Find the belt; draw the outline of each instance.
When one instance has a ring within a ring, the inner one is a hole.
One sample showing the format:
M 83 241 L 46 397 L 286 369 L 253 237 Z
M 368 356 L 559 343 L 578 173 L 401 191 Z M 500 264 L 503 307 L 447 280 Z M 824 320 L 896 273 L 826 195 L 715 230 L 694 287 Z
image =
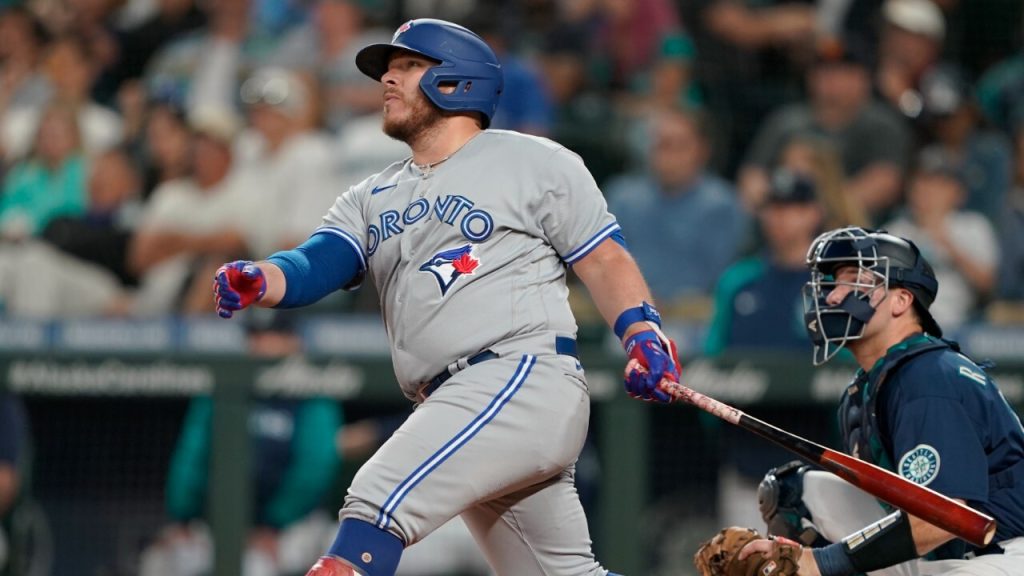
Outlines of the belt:
M 432 378 L 428 382 L 420 391 L 424 399 L 428 397 L 438 388 L 455 374 L 463 369 L 458 363 L 454 363 Z M 574 338 L 559 336 L 555 338 L 555 354 L 571 356 L 578 359 L 577 343 Z M 498 358 L 498 354 L 488 348 L 468 358 L 465 362 L 466 367 Z

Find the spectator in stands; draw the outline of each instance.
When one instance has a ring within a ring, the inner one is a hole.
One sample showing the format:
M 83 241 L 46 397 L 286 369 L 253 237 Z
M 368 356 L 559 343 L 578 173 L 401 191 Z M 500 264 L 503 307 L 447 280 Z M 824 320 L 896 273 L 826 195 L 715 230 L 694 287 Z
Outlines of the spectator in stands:
M 810 177 L 782 167 L 773 173 L 768 194 L 758 213 L 764 243 L 762 252 L 733 264 L 720 276 L 715 293 L 715 311 L 705 342 L 705 354 L 715 357 L 725 350 L 753 350 L 780 349 L 809 352 L 810 347 L 803 321 L 802 289 L 808 278 L 805 259 L 810 244 L 823 228 L 825 209 L 814 180 Z
M 824 221 L 823 230 L 852 225 L 865 227 L 869 225 L 867 214 L 859 199 L 845 193 L 844 187 L 845 181 L 840 156 L 833 143 L 813 134 L 795 135 L 780 154 L 779 166 L 811 179 L 814 183 L 818 193 L 818 198 L 824 209 Z
M 136 281 L 135 274 L 128 270 L 128 245 L 141 209 L 141 176 L 126 152 L 120 149 L 112 149 L 100 155 L 93 161 L 88 178 L 88 202 L 84 215 L 58 216 L 51 220 L 42 232 L 43 238 L 66 254 L 98 265 L 115 274 L 123 285 L 133 285 Z
M 684 33 L 669 35 L 663 40 L 660 54 L 647 72 L 634 78 L 630 91 L 615 97 L 616 105 L 627 118 L 630 132 L 627 136 L 630 149 L 630 166 L 642 166 L 647 163 L 649 133 L 652 128 L 649 123 L 658 118 L 658 111 L 668 108 L 701 109 L 700 93 L 691 77 L 692 61 L 695 55 L 692 41 Z
M 0 198 L 0 236 L 9 239 L 20 239 L 38 235 L 54 217 L 64 215 L 78 216 L 85 212 L 86 200 L 85 182 L 88 162 L 83 154 L 77 119 L 77 110 L 69 104 L 53 103 L 42 112 L 32 151 L 28 157 L 12 166 L 4 181 L 3 194 Z
M 468 21 L 466 26 L 480 35 L 495 52 L 501 64 L 504 78 L 504 85 L 497 110 L 491 122 L 491 128 L 516 130 L 525 133 L 546 136 L 550 134 L 552 121 L 553 107 L 550 94 L 546 87 L 542 78 L 531 62 L 521 57 L 514 51 L 515 47 L 503 23 L 494 19 L 492 14 L 477 14 Z
M 0 242 L 0 299 L 7 315 L 48 319 L 63 316 L 89 316 L 124 313 L 131 303 L 117 275 L 99 265 L 76 258 L 37 238 L 53 221 L 63 217 L 78 219 L 87 214 L 86 161 L 80 152 L 74 110 L 63 104 L 53 103 L 44 111 L 34 152 L 30 158 L 15 165 L 7 176 L 0 204 L 0 234 L 6 242 Z M 76 248 L 83 247 L 76 239 L 71 239 Z
M 747 219 L 737 200 L 735 191 L 727 181 L 708 172 L 706 168 L 710 149 L 702 122 L 696 113 L 676 108 L 663 111 L 651 124 L 653 128 L 649 144 L 651 163 L 644 172 L 626 174 L 612 180 L 605 188 L 611 210 L 615 215 L 664 315 L 688 297 L 710 295 L 718 276 L 737 255 L 747 231 Z
M 1013 184 L 1007 194 L 1006 203 L 998 227 L 1001 243 L 1002 258 L 999 270 L 999 280 L 997 296 L 1004 299 L 1018 301 L 1024 304 L 1024 125 L 1018 130 L 1015 145 L 1015 167 Z
M 962 71 L 950 65 L 935 66 L 921 79 L 920 87 L 923 104 L 921 122 L 927 129 L 932 140 L 943 150 L 958 172 L 965 175 L 966 193 L 965 209 L 981 213 L 994 222 L 998 221 L 1005 204 L 1005 195 L 1010 186 L 1012 175 L 1012 148 L 1009 139 L 997 131 L 988 129 L 981 124 L 981 116 L 972 96 L 970 87 Z
M 605 0 L 591 4 L 594 12 L 587 17 L 596 23 L 594 34 L 595 47 L 605 60 L 602 64 L 607 86 L 614 90 L 625 90 L 631 85 L 636 77 L 647 71 L 657 58 L 664 37 L 679 33 L 681 26 L 676 3 L 670 0 Z
M 170 100 L 158 101 L 150 105 L 147 112 L 143 140 L 135 143 L 134 152 L 144 171 L 143 193 L 147 199 L 159 185 L 188 176 L 191 168 L 191 140 L 185 112 L 180 103 Z
M 995 230 L 987 218 L 980 213 L 962 210 L 967 191 L 966 176 L 958 169 L 955 161 L 940 147 L 928 147 L 920 153 L 916 169 L 909 183 L 906 213 L 883 227 L 891 233 L 912 240 L 933 267 L 942 289 L 929 310 L 944 330 L 951 333 L 971 319 L 995 288 L 999 250 Z
M 36 102 L 35 106 L 8 110 L 0 127 L 0 141 L 9 161 L 22 158 L 30 152 L 33 136 L 36 132 L 43 110 L 51 103 L 75 109 L 81 137 L 82 150 L 88 155 L 94 155 L 119 144 L 123 136 L 122 121 L 116 112 L 93 101 L 90 95 L 97 72 L 95 55 L 89 52 L 88 46 L 82 38 L 75 36 L 66 36 L 54 40 L 49 46 L 42 66 L 48 82 L 53 89 L 52 97 Z
M 886 0 L 882 8 L 883 26 L 880 42 L 879 57 L 875 83 L 883 99 L 908 118 L 915 121 L 921 117 L 924 106 L 920 83 L 928 71 L 938 64 L 942 51 L 946 30 L 945 17 L 938 5 L 931 0 Z
M 209 265 L 226 257 L 239 257 L 249 252 L 247 214 L 239 207 L 248 205 L 247 197 L 254 192 L 240 181 L 234 168 L 233 140 L 240 127 L 240 120 L 229 110 L 209 108 L 196 110 L 190 121 L 193 134 L 189 136 L 191 169 L 187 177 L 170 180 L 159 186 L 146 206 L 129 249 L 129 263 L 132 271 L 141 278 L 137 310 L 160 314 L 174 311 L 201 312 L 209 308 L 208 297 L 201 301 L 189 299 L 191 285 L 200 285 L 205 289 L 213 272 Z
M 996 128 L 1000 130 L 1010 139 L 1016 139 L 1020 119 L 1024 118 L 1024 46 L 1017 53 L 993 65 L 981 76 L 976 86 L 976 95 L 979 106 L 987 120 Z
M 552 137 L 581 156 L 599 184 L 603 183 L 609 176 L 620 172 L 626 167 L 627 147 L 622 135 L 624 122 L 621 115 L 605 95 L 594 86 L 588 66 L 587 35 L 577 29 L 556 29 L 546 37 L 541 55 L 541 67 L 554 107 Z
M 323 544 L 332 537 L 335 521 L 320 507 L 334 480 L 341 461 L 332 440 L 342 423 L 342 411 L 336 400 L 314 396 L 306 398 L 268 397 L 255 400 L 249 416 L 249 430 L 252 453 L 249 477 L 252 482 L 253 524 L 248 535 L 241 576 L 285 576 L 299 573 L 318 556 Z M 174 521 L 142 555 L 139 576 L 198 576 L 209 573 L 212 563 L 212 542 L 204 519 L 208 504 L 207 488 L 212 460 L 213 401 L 209 396 L 195 397 L 190 403 L 168 471 L 166 501 L 168 515 Z M 270 317 L 249 316 L 249 352 L 255 357 L 280 359 L 299 354 L 301 344 L 286 315 L 270 311 Z
M 785 106 L 772 114 L 760 128 L 748 151 L 747 158 L 740 172 L 739 183 L 743 200 L 748 209 L 755 210 L 769 188 L 769 170 L 777 161 L 777 155 L 794 135 L 812 133 L 831 141 L 839 151 L 846 177 L 846 193 L 858 198 L 874 221 L 879 222 L 899 203 L 903 173 L 912 144 L 910 131 L 902 118 L 872 99 L 866 48 L 854 38 L 841 43 L 820 45 L 815 64 L 808 74 L 809 100 Z
M 239 136 L 237 162 L 251 194 L 260 197 L 259 201 L 250 200 L 246 203 L 256 206 L 258 213 L 253 217 L 261 233 L 259 237 L 253 237 L 252 251 L 260 254 L 293 247 L 305 239 L 310 229 L 315 228 L 337 196 L 337 175 L 333 157 L 332 138 L 319 127 L 319 107 L 317 83 L 311 76 L 276 67 L 265 67 L 252 73 L 241 86 L 241 95 L 251 127 Z
M 708 112 L 714 118 L 716 166 L 729 177 L 736 172 L 743 152 L 756 133 L 756 129 L 770 112 L 800 96 L 804 62 L 816 32 L 816 3 L 793 0 L 701 0 L 680 3 L 684 25 L 693 38 L 698 58 L 694 60 L 694 77 L 703 89 Z
M 118 93 L 126 82 L 141 79 L 151 59 L 161 48 L 181 36 L 198 31 L 206 24 L 207 16 L 194 0 L 158 0 L 153 3 L 153 12 L 140 22 L 131 24 L 117 33 L 113 61 L 100 80 L 105 96 L 112 101 L 114 94 Z
M 13 5 L 3 8 L 0 12 L 0 38 L 5 39 L 0 44 L 0 116 L 10 109 L 31 108 L 50 97 L 51 88 L 40 70 L 40 64 L 44 49 L 43 31 L 38 21 L 30 11 L 22 6 Z
M 327 126 L 334 131 L 340 131 L 351 118 L 379 111 L 381 99 L 381 85 L 360 72 L 355 65 L 355 53 L 364 45 L 390 41 L 390 31 L 366 27 L 364 3 L 357 0 L 318 0 L 313 6 L 313 18 L 290 33 L 267 63 L 316 74 L 322 83 L 324 110 Z
M 663 40 L 658 54 L 647 71 L 634 77 L 630 93 L 619 102 L 631 113 L 641 113 L 654 109 L 670 107 L 700 108 L 703 102 L 699 89 L 693 77 L 692 69 L 696 54 L 695 47 L 689 36 L 683 33 L 667 35 Z

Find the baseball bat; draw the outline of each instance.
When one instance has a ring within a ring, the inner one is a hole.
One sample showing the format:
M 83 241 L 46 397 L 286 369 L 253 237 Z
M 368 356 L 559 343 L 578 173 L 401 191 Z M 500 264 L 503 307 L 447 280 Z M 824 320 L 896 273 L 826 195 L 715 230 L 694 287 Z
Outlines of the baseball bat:
M 817 444 L 746 414 L 739 410 L 675 382 L 663 380 L 661 387 L 677 399 L 693 405 L 717 417 L 761 436 L 838 476 L 880 499 L 980 547 L 988 545 L 996 532 L 996 521 L 991 517 L 926 487 L 915 483 L 889 471 L 864 461 Z

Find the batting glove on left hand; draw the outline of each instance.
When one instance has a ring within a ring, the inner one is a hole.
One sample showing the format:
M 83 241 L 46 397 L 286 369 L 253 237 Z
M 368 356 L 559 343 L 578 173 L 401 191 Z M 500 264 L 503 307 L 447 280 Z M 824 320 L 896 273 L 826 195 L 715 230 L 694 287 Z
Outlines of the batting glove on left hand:
M 655 329 L 638 332 L 630 336 L 625 342 L 625 348 L 629 361 L 626 368 L 625 379 L 625 389 L 630 396 L 644 400 L 666 403 L 672 402 L 673 397 L 659 387 L 663 379 L 678 383 L 680 374 L 676 344 Z
M 264 272 L 251 261 L 236 261 L 222 265 L 216 272 L 213 287 L 217 311 L 222 318 L 231 318 L 234 311 L 241 310 L 262 298 L 266 291 L 267 284 Z

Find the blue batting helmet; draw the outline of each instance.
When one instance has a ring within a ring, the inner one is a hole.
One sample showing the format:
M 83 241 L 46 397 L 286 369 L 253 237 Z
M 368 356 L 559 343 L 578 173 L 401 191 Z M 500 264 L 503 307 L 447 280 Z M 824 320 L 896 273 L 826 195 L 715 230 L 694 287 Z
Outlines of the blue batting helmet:
M 421 89 L 432 103 L 445 111 L 474 111 L 483 114 L 485 129 L 495 113 L 503 85 L 503 76 L 500 63 L 492 49 L 477 35 L 468 29 L 453 23 L 436 19 L 414 19 L 397 28 L 390 44 L 373 44 L 362 49 L 356 56 L 357 67 L 366 75 L 379 81 L 387 70 L 390 55 L 397 50 L 404 49 L 439 62 L 425 73 L 420 82 Z M 450 94 L 442 93 L 439 88 L 443 85 L 455 87 Z

